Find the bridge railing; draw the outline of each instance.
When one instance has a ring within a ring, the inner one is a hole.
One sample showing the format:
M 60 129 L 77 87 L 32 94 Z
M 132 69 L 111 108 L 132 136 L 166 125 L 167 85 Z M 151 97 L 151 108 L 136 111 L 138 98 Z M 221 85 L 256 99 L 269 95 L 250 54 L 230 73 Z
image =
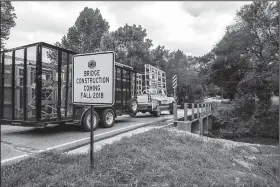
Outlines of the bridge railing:
M 212 115 L 213 107 L 213 103 L 208 102 L 204 102 L 202 103 L 184 103 L 184 118 L 182 118 L 177 121 L 175 121 L 174 126 L 175 124 L 178 128 L 178 129 L 196 133 L 196 132 L 193 131 L 198 131 L 199 134 L 202 135 L 204 131 L 207 131 L 212 129 L 212 120 L 210 116 Z M 194 123 L 197 122 L 198 120 L 198 123 Z
M 203 116 L 211 114 L 212 110 L 212 103 L 206 102 L 202 103 L 185 103 L 184 106 L 184 121 L 191 121 L 199 118 Z

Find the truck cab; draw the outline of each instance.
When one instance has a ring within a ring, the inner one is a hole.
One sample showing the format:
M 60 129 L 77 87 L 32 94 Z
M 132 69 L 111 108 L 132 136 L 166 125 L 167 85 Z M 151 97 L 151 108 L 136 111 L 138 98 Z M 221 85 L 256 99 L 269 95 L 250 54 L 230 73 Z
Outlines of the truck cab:
M 167 97 L 166 91 L 163 89 L 154 88 L 150 88 L 143 91 L 142 94 L 138 95 L 137 96 L 137 100 L 139 107 L 139 111 L 143 113 L 144 113 L 148 112 L 155 115 L 156 116 L 160 116 L 161 111 L 163 110 L 167 110 L 171 113 L 169 114 L 173 114 L 173 108 L 174 98 L 172 97 Z
M 153 100 L 157 100 L 161 106 L 168 105 L 169 105 L 169 104 L 174 102 L 174 98 L 172 97 L 168 97 L 166 91 L 164 89 L 160 89 L 153 88 L 149 89 L 145 90 L 144 89 L 143 94 L 149 94 L 151 95 L 151 99 Z

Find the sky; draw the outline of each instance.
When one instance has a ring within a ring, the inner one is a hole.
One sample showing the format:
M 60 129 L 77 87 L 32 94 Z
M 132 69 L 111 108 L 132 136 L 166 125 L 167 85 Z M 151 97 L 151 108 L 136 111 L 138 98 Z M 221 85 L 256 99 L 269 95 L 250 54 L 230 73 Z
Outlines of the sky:
M 11 28 L 10 37 L 5 46 L 7 48 L 11 48 L 42 41 L 48 43 L 53 44 L 58 41 L 60 42 L 63 35 L 66 35 L 69 27 L 73 26 L 77 18 L 84 7 L 95 8 L 100 9 L 102 15 L 109 23 L 111 32 L 126 24 L 131 25 L 140 25 L 147 30 L 147 37 L 153 41 L 154 47 L 158 45 L 164 45 L 166 49 L 173 50 L 181 49 L 186 55 L 201 56 L 210 51 L 217 42 L 221 39 L 225 32 L 226 26 L 233 23 L 237 12 L 243 5 L 251 3 L 250 1 L 190 1 L 129 1 L 110 1 L 106 2 L 102 1 L 47 1 L 43 2 L 35 1 L 23 1 L 12 2 L 17 16 L 15 27 Z

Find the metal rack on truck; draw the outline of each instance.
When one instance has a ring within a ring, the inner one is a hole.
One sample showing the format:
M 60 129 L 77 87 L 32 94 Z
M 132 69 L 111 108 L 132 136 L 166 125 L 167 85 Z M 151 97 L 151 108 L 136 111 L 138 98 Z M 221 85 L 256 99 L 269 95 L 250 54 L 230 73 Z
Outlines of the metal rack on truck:
M 158 68 L 153 66 L 149 64 L 145 64 L 145 70 L 143 76 L 143 83 L 142 81 L 143 89 L 145 90 L 142 90 L 142 91 L 150 89 L 151 88 L 161 89 L 166 91 L 166 73 Z
M 142 86 L 138 85 L 139 88 L 141 88 L 141 91 L 138 90 L 137 99 L 139 106 L 139 110 L 137 111 L 144 113 L 148 112 L 153 115 L 157 117 L 161 116 L 161 111 L 164 110 L 168 110 L 172 115 L 173 113 L 173 108 L 174 98 L 172 97 L 167 97 L 166 88 L 166 73 L 158 68 L 153 66 L 149 64 L 145 64 L 145 70 L 143 75 L 142 73 L 142 82 L 138 81 L 137 83 L 140 84 L 142 83 Z M 135 115 L 131 116 L 134 117 Z
M 85 131 L 89 131 L 90 127 L 89 120 L 89 107 L 81 106 L 72 104 L 72 56 L 77 53 L 52 45 L 42 42 L 40 42 L 15 48 L 9 50 L 1 51 L 0 72 L 0 121 L 1 125 L 27 126 L 32 127 L 44 127 L 48 124 L 54 123 L 57 124 L 65 124 L 73 122 L 82 126 Z M 99 106 L 95 107 L 97 120 L 94 127 L 97 128 L 99 120 L 104 127 L 110 127 L 114 125 L 115 118 L 120 115 L 134 113 L 138 111 L 138 104 L 136 99 L 137 93 L 137 88 L 136 84 L 137 78 L 137 74 L 132 67 L 124 65 L 119 63 L 115 63 L 115 104 L 112 106 Z M 111 111 L 113 115 L 108 121 L 103 117 L 104 111 Z

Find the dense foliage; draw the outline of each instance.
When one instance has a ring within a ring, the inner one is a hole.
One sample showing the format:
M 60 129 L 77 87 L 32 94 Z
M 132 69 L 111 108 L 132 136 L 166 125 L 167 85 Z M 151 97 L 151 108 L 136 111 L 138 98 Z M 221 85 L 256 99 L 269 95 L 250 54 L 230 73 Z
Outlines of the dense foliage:
M 183 51 L 179 50 L 171 51 L 160 45 L 154 47 L 151 39 L 147 38 L 147 31 L 140 25 L 130 25 L 126 24 L 114 31 L 109 32 L 109 23 L 103 18 L 98 8 L 94 10 L 91 8 L 85 7 L 76 20 L 75 24 L 69 28 L 68 33 L 62 37 L 61 42 L 56 42 L 55 45 L 72 50 L 76 52 L 84 53 L 85 52 L 94 52 L 95 49 L 116 51 L 116 61 L 133 67 L 139 72 L 144 72 L 144 64 L 150 64 L 159 68 L 166 72 L 167 78 L 167 90 L 169 94 L 173 93 L 172 84 L 171 80 L 173 75 L 177 73 L 179 87 L 177 91 L 177 96 L 180 96 L 179 100 L 182 102 L 190 98 L 202 98 L 202 96 L 206 95 L 205 91 L 206 89 L 202 89 L 201 81 L 198 79 L 197 58 L 192 56 L 186 56 Z M 48 54 L 50 58 L 55 59 L 56 54 Z M 183 87 L 187 87 L 190 89 L 183 89 Z
M 97 48 L 104 50 L 112 50 L 116 52 L 116 60 L 121 63 L 132 66 L 139 72 L 143 72 L 144 64 L 150 64 L 158 67 L 166 72 L 167 80 L 167 90 L 168 94 L 173 94 L 172 83 L 172 76 L 176 74 L 178 77 L 178 86 L 177 93 L 179 105 L 185 102 L 194 102 L 199 100 L 206 96 L 210 96 L 223 95 L 224 98 L 230 98 L 234 103 L 236 113 L 240 119 L 255 125 L 249 129 L 257 129 L 270 121 L 275 127 L 275 122 L 278 118 L 275 111 L 271 105 L 271 97 L 275 95 L 279 96 L 279 71 L 278 67 L 279 58 L 278 54 L 279 48 L 279 2 L 267 1 L 257 1 L 243 6 L 237 12 L 235 22 L 227 27 L 225 34 L 209 53 L 199 57 L 189 56 L 179 49 L 174 51 L 170 51 L 163 46 L 153 46 L 152 40 L 147 37 L 147 30 L 140 25 L 130 25 L 126 24 L 114 31 L 109 32 L 109 23 L 103 18 L 99 9 L 85 8 L 80 14 L 76 21 L 74 26 L 70 27 L 67 34 L 62 37 L 61 43 L 57 42 L 56 45 L 61 46 L 79 52 L 92 52 Z M 271 111 L 273 120 L 267 118 L 267 111 Z
M 14 12 L 14 8 L 11 3 L 10 1 L 2 1 L 0 2 L 1 12 L 1 35 L 0 33 L 1 41 L 1 50 L 5 48 L 4 47 L 5 41 L 9 39 L 10 31 L 10 29 L 16 25 L 15 20 L 17 18 L 15 13 Z
M 277 137 L 279 136 L 279 106 L 272 105 L 271 100 L 272 96 L 279 96 L 279 6 L 279 1 L 275 2 L 270 1 L 260 2 L 259 1 L 243 6 L 237 13 L 236 22 L 228 27 L 226 33 L 222 39 L 215 47 L 212 51 L 214 52 L 216 57 L 212 64 L 211 68 L 209 72 L 212 82 L 230 93 L 230 98 L 234 100 L 234 104 L 235 108 L 233 110 L 239 123 L 232 122 L 224 126 L 233 126 L 237 129 L 246 129 L 250 134 Z M 223 121 L 227 115 L 222 115 Z
M 212 51 L 215 53 L 216 57 L 211 67 L 210 74 L 212 82 L 221 87 L 228 92 L 231 93 L 231 100 L 232 98 L 250 94 L 253 97 L 257 97 L 262 105 L 269 105 L 270 98 L 274 94 L 278 94 L 279 90 L 279 76 L 278 65 L 279 59 L 278 55 L 279 45 L 279 2 L 252 2 L 254 3 L 242 7 L 237 13 L 236 22 L 228 27 L 226 33 L 220 42 L 215 47 Z
M 100 48 L 101 37 L 106 33 L 108 33 L 109 27 L 109 23 L 103 18 L 99 9 L 92 10 L 94 9 L 86 7 L 85 7 L 83 11 L 81 12 L 80 13 L 74 25 L 68 29 L 68 33 L 62 37 L 61 42 L 61 43 L 56 42 L 56 45 L 66 48 L 73 51 L 81 53 L 85 53 L 94 52 L 95 49 Z

